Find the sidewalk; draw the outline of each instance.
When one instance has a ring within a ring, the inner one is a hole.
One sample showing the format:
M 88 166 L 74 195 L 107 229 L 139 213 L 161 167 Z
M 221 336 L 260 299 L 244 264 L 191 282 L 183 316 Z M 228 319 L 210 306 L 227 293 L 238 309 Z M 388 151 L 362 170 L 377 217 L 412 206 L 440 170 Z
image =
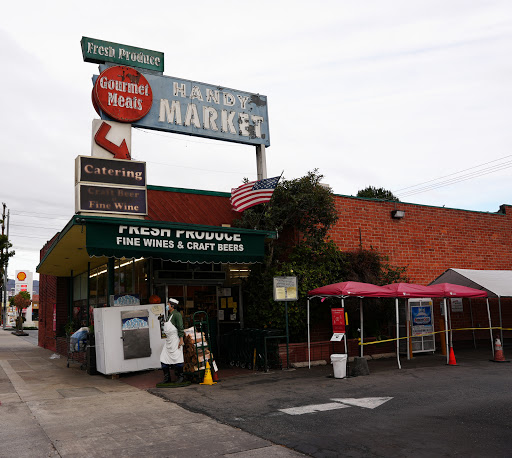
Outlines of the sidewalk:
M 214 420 L 204 415 L 187 411 L 173 402 L 159 398 L 119 380 L 112 380 L 102 375 L 91 376 L 74 365 L 66 369 L 66 358 L 50 359 L 53 353 L 0 329 L 0 428 L 2 435 L 0 446 L 0 457 L 87 457 L 133 456 L 156 457 L 202 457 L 221 456 L 246 458 L 303 456 L 293 451 Z M 180 396 L 181 389 L 172 389 L 168 397 Z

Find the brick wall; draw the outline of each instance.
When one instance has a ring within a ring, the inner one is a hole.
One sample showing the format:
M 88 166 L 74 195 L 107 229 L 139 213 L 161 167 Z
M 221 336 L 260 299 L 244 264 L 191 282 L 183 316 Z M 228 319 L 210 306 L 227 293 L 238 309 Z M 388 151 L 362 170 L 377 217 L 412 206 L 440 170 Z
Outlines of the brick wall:
M 339 248 L 344 251 L 355 250 L 362 244 L 363 248 L 374 248 L 382 254 L 389 256 L 390 264 L 397 266 L 408 266 L 407 273 L 412 283 L 428 284 L 449 268 L 488 269 L 512 269 L 512 206 L 503 205 L 498 213 L 478 212 L 418 205 L 386 202 L 343 196 L 336 196 L 336 204 L 339 214 L 339 221 L 330 234 Z M 405 218 L 398 220 L 391 218 L 391 211 L 395 209 L 405 210 Z
M 69 279 L 66 277 L 56 277 L 49 275 L 40 274 L 40 288 L 38 345 L 57 352 L 56 335 L 60 333 L 68 318 L 69 288 Z M 40 255 L 42 259 L 55 239 L 51 239 L 41 250 Z M 56 308 L 56 319 L 57 317 L 56 327 L 57 331 L 53 331 L 53 321 L 54 305 Z

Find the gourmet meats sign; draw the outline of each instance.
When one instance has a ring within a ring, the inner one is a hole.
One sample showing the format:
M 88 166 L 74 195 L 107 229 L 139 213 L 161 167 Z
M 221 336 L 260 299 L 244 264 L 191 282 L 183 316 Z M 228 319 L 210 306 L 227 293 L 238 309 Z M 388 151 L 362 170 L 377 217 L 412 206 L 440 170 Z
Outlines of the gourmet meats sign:
M 131 67 L 123 66 L 116 66 L 108 68 L 102 72 L 96 80 L 93 90 L 93 103 L 101 116 L 100 110 L 113 119 L 122 122 L 134 122 L 144 117 L 150 111 L 153 101 L 153 96 L 151 86 L 145 77 L 139 72 Z

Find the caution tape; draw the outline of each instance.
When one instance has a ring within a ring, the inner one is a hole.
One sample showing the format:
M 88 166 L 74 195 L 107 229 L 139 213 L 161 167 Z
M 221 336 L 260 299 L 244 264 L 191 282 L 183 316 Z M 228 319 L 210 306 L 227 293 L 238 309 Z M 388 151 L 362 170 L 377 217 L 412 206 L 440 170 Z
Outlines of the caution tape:
M 367 342 L 361 343 L 359 340 L 358 345 L 361 346 L 372 345 L 406 339 L 440 334 L 447 332 L 459 331 L 476 330 L 497 330 L 512 331 L 512 328 L 492 327 L 480 327 L 476 328 L 465 328 L 451 329 L 439 331 L 435 331 L 430 333 L 421 334 L 389 339 Z

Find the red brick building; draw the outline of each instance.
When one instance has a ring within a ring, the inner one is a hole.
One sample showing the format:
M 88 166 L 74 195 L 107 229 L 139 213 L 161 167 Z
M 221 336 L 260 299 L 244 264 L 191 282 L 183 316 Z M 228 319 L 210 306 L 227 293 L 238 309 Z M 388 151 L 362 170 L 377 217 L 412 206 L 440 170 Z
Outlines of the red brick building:
M 403 203 L 385 202 L 377 200 L 337 195 L 335 198 L 340 220 L 329 234 L 340 249 L 346 251 L 373 247 L 380 253 L 389 257 L 390 265 L 407 267 L 407 275 L 412 283 L 428 284 L 449 268 L 488 269 L 512 269 L 512 206 L 504 205 L 495 213 L 480 212 Z M 94 302 L 91 307 L 107 305 L 99 292 L 94 299 L 87 293 L 76 294 L 76 286 L 102 274 L 102 266 L 108 263 L 108 253 L 94 252 L 94 257 L 89 256 L 86 235 L 94 221 L 77 217 L 41 250 L 40 285 L 39 345 L 56 350 L 56 336 L 71 316 L 80 316 L 82 320 L 90 311 L 86 304 Z M 145 222 L 165 222 L 214 228 L 217 232 L 231 224 L 238 214 L 231 210 L 228 193 L 148 186 L 148 215 Z M 165 291 L 158 288 L 158 270 L 174 272 L 163 260 L 140 271 L 149 279 L 149 286 L 140 289 L 141 297 L 156 293 L 182 296 L 184 303 L 197 301 L 211 291 L 211 285 L 232 287 L 234 292 L 242 275 L 240 271 L 249 269 L 236 269 L 228 262 L 219 268 L 212 265 L 209 279 L 201 290 L 199 283 L 190 281 L 184 289 L 175 281 L 165 283 Z M 473 321 L 483 327 L 486 323 L 485 310 L 475 301 Z M 468 326 L 468 316 L 454 316 L 454 326 Z M 503 321 L 512 326 L 512 316 L 505 305 Z M 327 328 L 316 333 L 316 340 L 324 340 L 329 332 Z M 213 282 L 214 274 L 223 271 L 224 282 Z M 391 217 L 394 210 L 405 212 L 401 218 Z M 128 223 L 141 224 L 140 220 L 123 220 Z M 491 315 L 496 316 L 497 310 L 493 303 Z M 233 301 L 242 302 L 242 297 L 237 294 Z M 470 334 L 464 333 L 459 338 L 470 339 Z M 129 251 L 126 258 L 139 256 Z M 369 353 L 383 350 L 368 348 Z M 122 269 L 123 265 L 116 264 L 115 269 Z M 82 274 L 82 280 L 72 278 Z M 250 268 L 250 262 L 241 260 Z M 478 338 L 484 338 L 480 330 Z

